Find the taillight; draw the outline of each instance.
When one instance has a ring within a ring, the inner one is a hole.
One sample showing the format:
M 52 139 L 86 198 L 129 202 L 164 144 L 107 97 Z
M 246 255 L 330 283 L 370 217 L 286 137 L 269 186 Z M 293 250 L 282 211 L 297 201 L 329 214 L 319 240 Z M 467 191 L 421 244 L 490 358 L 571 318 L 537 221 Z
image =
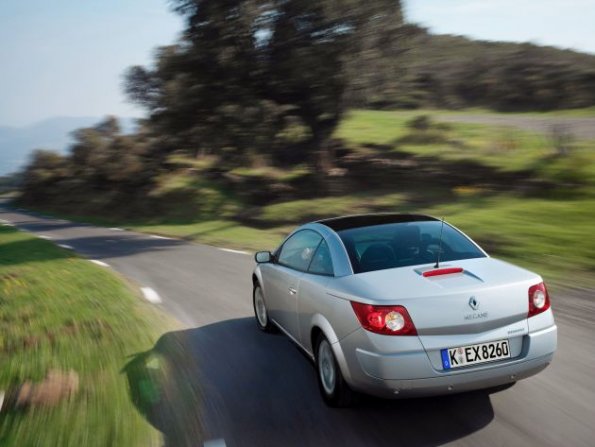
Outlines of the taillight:
M 354 311 L 363 328 L 369 331 L 380 334 L 389 335 L 418 335 L 412 320 L 404 306 L 377 306 L 355 302 L 351 302 Z
M 549 309 L 550 307 L 550 301 L 546 286 L 543 282 L 536 285 L 530 287 L 528 293 L 529 303 L 529 307 L 528 318 L 539 314 Z

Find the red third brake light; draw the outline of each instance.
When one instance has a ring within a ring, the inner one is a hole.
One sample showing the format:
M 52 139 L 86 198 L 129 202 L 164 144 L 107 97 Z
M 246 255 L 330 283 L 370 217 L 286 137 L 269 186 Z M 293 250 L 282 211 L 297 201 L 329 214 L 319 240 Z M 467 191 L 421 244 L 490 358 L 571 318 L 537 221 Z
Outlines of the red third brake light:
M 422 275 L 425 277 L 430 277 L 442 275 L 452 274 L 457 273 L 461 273 L 464 271 L 463 268 L 457 267 L 452 267 L 450 268 L 440 268 L 423 272 Z
M 363 328 L 369 331 L 380 334 L 389 335 L 418 335 L 412 320 L 404 306 L 377 306 L 355 302 L 351 302 L 354 311 Z
M 529 304 L 529 308 L 528 317 L 534 316 L 546 311 L 550 308 L 550 299 L 545 285 L 543 282 L 536 285 L 530 287 L 528 292 Z

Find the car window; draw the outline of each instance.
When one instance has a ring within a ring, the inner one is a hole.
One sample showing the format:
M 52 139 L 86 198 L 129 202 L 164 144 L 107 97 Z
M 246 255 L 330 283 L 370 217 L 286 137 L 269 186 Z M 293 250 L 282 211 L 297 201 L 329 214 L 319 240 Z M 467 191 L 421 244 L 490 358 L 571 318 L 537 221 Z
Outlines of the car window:
M 303 230 L 296 233 L 292 236 L 284 243 L 278 256 L 278 263 L 282 265 L 302 271 L 306 271 L 322 238 L 319 234 L 311 230 Z
M 331 256 L 329 248 L 325 240 L 323 239 L 319 246 L 314 255 L 308 271 L 315 274 L 329 275 L 333 275 L 333 268 Z
M 420 221 L 418 222 L 396 223 L 354 228 L 338 232 L 347 250 L 354 272 L 358 273 L 400 267 L 418 265 L 431 263 L 436 261 L 440 245 L 440 234 L 442 223 L 438 221 Z M 443 228 L 440 261 L 452 261 L 484 257 L 486 256 L 471 240 L 446 223 Z

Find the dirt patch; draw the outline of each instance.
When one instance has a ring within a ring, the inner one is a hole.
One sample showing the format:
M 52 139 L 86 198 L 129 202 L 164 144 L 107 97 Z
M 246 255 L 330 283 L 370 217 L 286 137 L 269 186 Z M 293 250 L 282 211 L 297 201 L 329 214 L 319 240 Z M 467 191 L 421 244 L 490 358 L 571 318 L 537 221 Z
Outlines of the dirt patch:
M 4 399 L 4 410 L 15 408 L 27 408 L 31 406 L 35 406 L 46 407 L 53 406 L 66 399 L 70 399 L 79 390 L 79 376 L 75 371 L 71 370 L 67 372 L 58 370 L 50 370 L 43 381 L 36 383 L 31 381 L 27 381 L 20 386 L 8 390 Z
M 79 378 L 75 371 L 64 372 L 57 370 L 51 370 L 46 377 L 41 383 L 35 384 L 29 381 L 24 383 L 21 387 L 18 394 L 16 402 L 17 406 L 27 406 L 31 405 L 38 406 L 52 406 L 76 393 L 79 385 Z
M 19 275 L 18 275 L 14 273 L 5 273 L 7 274 L 0 275 L 0 282 L 3 281 L 15 280 L 19 278 Z

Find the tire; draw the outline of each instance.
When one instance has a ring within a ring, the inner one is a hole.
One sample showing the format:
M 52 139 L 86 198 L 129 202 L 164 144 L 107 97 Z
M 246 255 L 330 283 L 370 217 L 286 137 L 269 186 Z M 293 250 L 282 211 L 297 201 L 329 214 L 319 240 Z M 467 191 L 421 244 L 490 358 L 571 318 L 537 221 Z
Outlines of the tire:
M 255 317 L 256 325 L 261 331 L 269 333 L 274 332 L 275 327 L 268 317 L 268 313 L 267 311 L 261 286 L 259 284 L 255 284 L 253 291 L 253 306 Z
M 328 406 L 338 408 L 351 406 L 354 402 L 355 398 L 355 394 L 349 387 L 345 381 L 330 344 L 324 335 L 320 335 L 317 341 L 315 361 L 318 384 L 323 399 Z

